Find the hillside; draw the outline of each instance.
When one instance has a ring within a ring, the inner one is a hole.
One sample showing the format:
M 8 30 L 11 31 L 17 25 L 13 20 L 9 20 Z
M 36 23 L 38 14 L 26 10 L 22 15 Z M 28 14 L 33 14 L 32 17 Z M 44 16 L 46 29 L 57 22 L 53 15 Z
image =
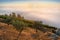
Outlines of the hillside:
M 24 19 L 25 18 L 19 15 L 18 13 L 17 17 L 15 13 L 13 13 L 9 15 L 0 15 L 0 40 L 56 40 L 55 38 L 57 38 L 57 40 L 59 40 L 60 40 L 60 36 L 55 35 L 55 31 L 57 28 L 47 25 L 41 23 L 43 22 L 39 21 L 35 21 Z
M 50 37 L 48 36 L 54 34 L 50 32 L 49 31 L 44 33 L 44 32 L 38 30 L 36 34 L 36 30 L 32 28 L 27 27 L 29 28 L 24 29 L 19 37 L 19 39 L 17 40 L 54 40 Z M 18 32 L 12 25 L 10 25 L 3 23 L 0 22 L 0 40 L 16 40 L 19 34 L 19 30 Z

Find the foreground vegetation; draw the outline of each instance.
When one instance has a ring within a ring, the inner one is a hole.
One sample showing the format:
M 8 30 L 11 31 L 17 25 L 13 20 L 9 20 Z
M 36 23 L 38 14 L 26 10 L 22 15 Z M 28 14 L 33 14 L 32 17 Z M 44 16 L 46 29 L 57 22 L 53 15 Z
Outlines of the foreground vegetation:
M 16 15 L 13 11 L 13 13 L 9 15 L 5 14 L 6 15 L 0 15 L 0 22 L 7 23 L 8 25 L 11 24 L 14 26 L 16 26 L 14 27 L 18 30 L 22 30 L 27 27 L 30 27 L 35 29 L 37 30 L 35 31 L 40 30 L 44 28 L 46 28 L 52 30 L 52 31 L 57 29 L 57 28 L 47 25 L 43 24 L 42 21 L 35 21 L 24 19 L 24 17 L 23 17 L 19 14 Z
M 33 32 L 36 32 L 37 34 L 34 34 L 35 36 L 41 33 L 42 34 L 42 32 L 45 33 L 47 32 L 55 33 L 55 30 L 58 29 L 52 26 L 49 26 L 49 25 L 43 24 L 43 22 L 42 21 L 36 21 L 34 20 L 34 21 L 33 20 L 28 20 L 28 19 L 26 19 L 19 14 L 16 14 L 13 12 L 13 13 L 8 15 L 6 13 L 5 15 L 0 15 L 0 21 L 1 23 L 4 23 L 9 25 L 6 26 L 13 25 L 13 26 L 16 30 L 15 31 L 17 30 L 19 33 L 17 37 L 15 40 L 19 40 L 19 37 L 20 37 L 21 33 L 23 30 L 29 29 L 31 31 L 32 30 Z M 1 29 L 1 24 L 0 24 L 0 29 Z M 37 32 L 39 31 L 40 33 Z M 37 37 L 36 38 L 40 39 Z M 34 29 L 34 31 L 32 29 Z M 31 28 L 33 28 L 31 29 Z M 7 28 L 8 29 L 8 28 Z M 4 29 L 3 29 L 4 30 Z M 12 30 L 13 31 L 13 30 Z M 40 31 L 41 31 L 41 32 Z M 49 33 L 48 33 L 49 34 Z

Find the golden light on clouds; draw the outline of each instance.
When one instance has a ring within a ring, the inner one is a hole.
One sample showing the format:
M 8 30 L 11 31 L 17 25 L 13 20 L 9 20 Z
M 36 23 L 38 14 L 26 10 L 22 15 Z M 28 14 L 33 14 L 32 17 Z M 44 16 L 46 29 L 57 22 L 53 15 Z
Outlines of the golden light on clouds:
M 41 3 L 43 2 L 39 3 L 40 2 L 36 3 L 35 2 L 33 3 L 29 3 L 31 2 L 27 3 L 29 2 L 25 3 L 12 3 L 4 4 L 0 4 L 0 6 L 12 7 L 17 7 L 18 8 L 20 7 L 24 8 L 22 7 L 31 8 L 40 8 L 43 7 L 41 8 L 46 7 L 55 7 L 60 6 L 60 4 L 56 3 Z
M 8 11 L 9 10 L 14 10 L 14 12 L 17 11 L 19 11 L 19 14 L 21 10 L 23 12 L 27 12 L 28 13 L 24 14 L 25 17 L 29 19 L 31 18 L 31 19 L 35 18 L 39 18 L 40 20 L 40 18 L 53 22 L 55 22 L 59 21 L 58 23 L 60 23 L 60 20 L 59 22 L 60 18 L 59 20 L 60 14 L 60 4 L 58 3 L 50 3 L 38 2 L 33 2 L 35 3 L 31 2 L 25 2 L 21 3 L 12 3 L 4 4 L 0 4 L 0 7 L 4 7 L 2 8 Z M 33 16 L 33 17 L 32 18 L 32 16 Z
M 7 8 L 12 8 L 19 9 L 27 11 L 36 11 L 39 10 L 37 11 L 44 9 L 44 10 L 47 9 L 55 9 L 53 8 L 58 9 L 60 9 L 60 5 L 56 3 L 30 3 L 26 2 L 28 3 L 14 3 L 6 4 L 0 5 Z

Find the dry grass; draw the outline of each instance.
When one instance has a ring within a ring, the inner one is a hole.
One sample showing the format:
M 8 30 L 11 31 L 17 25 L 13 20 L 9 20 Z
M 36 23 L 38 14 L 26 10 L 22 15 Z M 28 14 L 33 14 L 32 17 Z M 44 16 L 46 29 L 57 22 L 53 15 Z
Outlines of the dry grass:
M 50 35 L 54 33 L 48 32 L 43 33 L 43 32 L 38 30 L 38 32 L 36 32 L 36 30 L 32 28 L 27 27 L 27 28 L 23 30 L 19 38 L 19 40 L 54 40 L 52 38 L 47 35 L 51 34 Z M 0 22 L 0 40 L 15 40 L 17 37 L 19 33 L 12 25 L 10 25 L 3 23 Z M 58 37 L 58 40 L 60 40 L 60 37 Z

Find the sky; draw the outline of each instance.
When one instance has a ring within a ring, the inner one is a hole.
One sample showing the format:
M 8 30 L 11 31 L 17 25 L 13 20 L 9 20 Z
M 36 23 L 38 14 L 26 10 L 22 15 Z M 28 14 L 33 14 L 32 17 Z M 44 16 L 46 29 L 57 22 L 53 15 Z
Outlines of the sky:
M 10 14 L 8 13 L 14 12 L 22 14 L 26 19 L 29 19 L 32 20 L 30 19 L 35 20 L 41 20 L 46 24 L 47 24 L 58 27 L 59 29 L 60 27 L 60 0 L 0 0 L 0 14 L 6 14 L 4 13 Z

